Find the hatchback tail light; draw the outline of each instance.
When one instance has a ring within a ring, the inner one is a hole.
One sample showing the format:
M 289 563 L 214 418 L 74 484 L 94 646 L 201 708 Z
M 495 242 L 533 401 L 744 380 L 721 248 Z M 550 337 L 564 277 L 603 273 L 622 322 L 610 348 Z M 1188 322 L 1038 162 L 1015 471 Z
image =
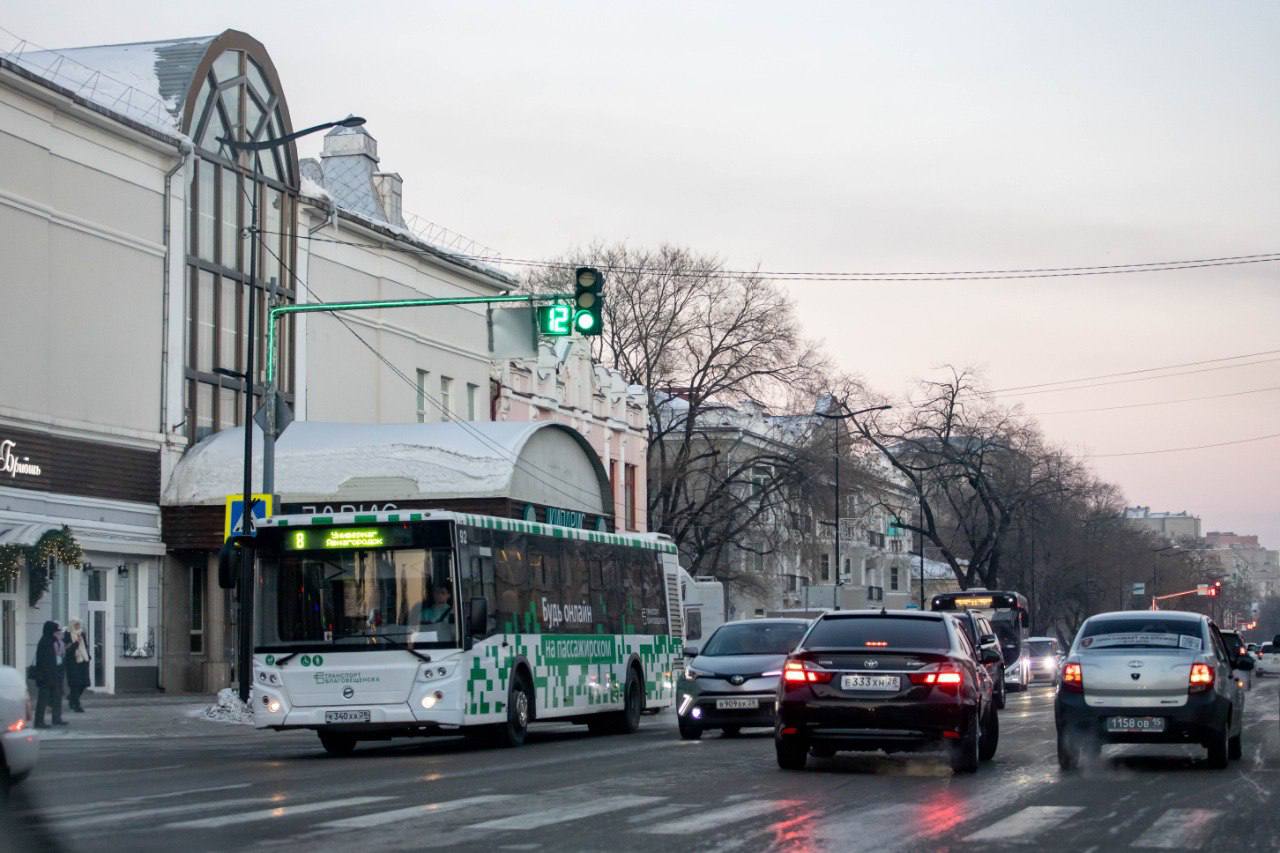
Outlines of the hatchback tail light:
M 947 692 L 958 692 L 959 687 L 963 684 L 963 672 L 950 664 L 941 664 L 936 669 L 914 672 L 909 675 L 910 680 L 913 685 L 927 685 L 936 686 Z
M 1215 679 L 1215 670 L 1206 663 L 1198 662 L 1192 665 L 1189 675 L 1188 693 L 1195 693 L 1207 691 L 1213 687 Z
M 828 683 L 832 681 L 833 673 L 817 668 L 805 661 L 792 659 L 786 661 L 782 674 L 782 678 L 785 683 L 793 685 L 803 684 Z
M 1083 693 L 1083 686 L 1082 667 L 1080 663 L 1076 662 L 1066 663 L 1062 670 L 1061 681 L 1061 687 L 1064 691 L 1076 693 Z

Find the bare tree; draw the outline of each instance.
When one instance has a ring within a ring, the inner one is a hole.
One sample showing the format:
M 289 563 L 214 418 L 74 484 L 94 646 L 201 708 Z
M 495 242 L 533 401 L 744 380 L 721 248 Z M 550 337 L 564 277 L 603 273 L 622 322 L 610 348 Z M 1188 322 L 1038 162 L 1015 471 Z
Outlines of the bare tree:
M 744 555 L 771 553 L 779 543 L 764 534 L 791 511 L 803 468 L 797 449 L 808 443 L 802 436 L 789 433 L 767 414 L 769 406 L 807 397 L 811 406 L 828 366 L 816 347 L 804 340 L 787 295 L 761 276 L 727 275 L 720 259 L 670 245 L 648 250 L 619 245 L 597 245 L 569 253 L 562 263 L 597 266 L 605 275 L 604 331 L 593 343 L 597 359 L 621 372 L 626 381 L 646 388 L 651 433 L 648 450 L 648 508 L 651 528 L 674 537 L 693 570 L 715 574 L 725 580 L 755 583 L 741 567 Z M 526 284 L 536 290 L 563 290 L 566 274 L 562 268 L 531 273 Z

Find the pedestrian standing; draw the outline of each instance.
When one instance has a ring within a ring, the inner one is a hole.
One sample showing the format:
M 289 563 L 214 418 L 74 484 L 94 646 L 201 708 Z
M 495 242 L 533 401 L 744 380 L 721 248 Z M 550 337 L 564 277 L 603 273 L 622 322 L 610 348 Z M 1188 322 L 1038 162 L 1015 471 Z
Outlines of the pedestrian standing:
M 90 684 L 89 672 L 90 658 L 87 641 L 80 620 L 71 620 L 69 629 L 64 638 L 66 679 L 68 688 L 68 706 L 73 711 L 82 713 L 81 696 Z
M 35 678 L 38 689 L 38 696 L 34 724 L 36 728 L 45 728 L 45 708 L 51 709 L 53 726 L 67 725 L 62 719 L 62 687 L 64 676 L 63 664 L 65 649 L 58 623 L 51 620 L 44 623 L 42 636 L 37 646 L 35 665 Z

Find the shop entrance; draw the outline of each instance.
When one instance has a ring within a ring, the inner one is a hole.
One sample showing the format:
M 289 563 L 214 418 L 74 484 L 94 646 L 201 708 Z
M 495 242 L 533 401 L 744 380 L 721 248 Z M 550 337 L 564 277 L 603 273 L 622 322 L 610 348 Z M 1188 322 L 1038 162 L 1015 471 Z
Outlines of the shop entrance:
M 111 641 L 112 631 L 111 595 L 108 571 L 99 569 L 87 569 L 88 593 L 87 599 L 88 635 L 91 656 L 90 675 L 90 689 L 102 692 L 114 692 L 114 645 Z
M 18 623 L 18 582 L 15 577 L 0 581 L 0 665 L 9 666 L 23 670 L 25 662 L 18 662 L 18 639 L 20 627 Z

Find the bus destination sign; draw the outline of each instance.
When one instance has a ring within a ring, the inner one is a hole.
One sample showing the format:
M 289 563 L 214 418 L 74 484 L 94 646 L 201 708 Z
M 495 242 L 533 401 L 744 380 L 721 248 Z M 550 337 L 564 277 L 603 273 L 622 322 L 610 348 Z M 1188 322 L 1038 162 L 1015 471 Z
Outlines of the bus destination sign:
M 324 528 L 312 528 L 287 531 L 284 544 L 285 550 L 291 551 L 304 550 L 341 550 L 407 546 L 412 544 L 412 531 L 405 527 Z

